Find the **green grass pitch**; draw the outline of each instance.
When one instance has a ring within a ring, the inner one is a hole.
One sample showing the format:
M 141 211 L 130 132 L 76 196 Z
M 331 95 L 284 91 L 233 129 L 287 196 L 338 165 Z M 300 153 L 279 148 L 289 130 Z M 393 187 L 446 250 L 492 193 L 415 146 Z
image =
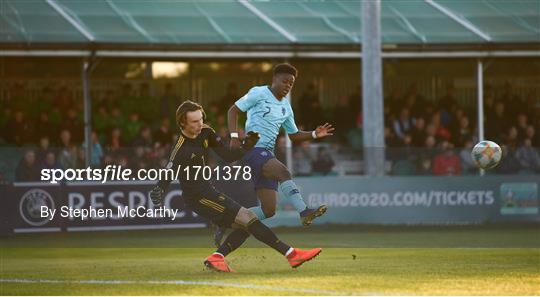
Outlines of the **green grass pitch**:
M 276 229 L 276 233 L 285 241 L 299 247 L 324 247 L 319 257 L 297 269 L 291 269 L 282 256 L 250 239 L 247 246 L 229 255 L 229 261 L 237 273 L 217 273 L 203 270 L 202 260 L 211 252 L 211 232 L 207 229 L 57 234 L 17 235 L 2 238 L 0 295 L 7 295 L 294 295 L 535 295 L 540 295 L 540 236 L 538 226 L 406 227 L 329 226 L 308 228 Z

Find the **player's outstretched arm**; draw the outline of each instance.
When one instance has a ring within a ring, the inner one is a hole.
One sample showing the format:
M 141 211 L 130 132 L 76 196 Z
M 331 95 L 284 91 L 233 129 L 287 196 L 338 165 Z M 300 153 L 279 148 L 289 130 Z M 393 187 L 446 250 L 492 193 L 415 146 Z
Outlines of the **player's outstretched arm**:
M 322 138 L 333 135 L 333 130 L 334 132 L 335 128 L 333 128 L 331 124 L 327 123 L 323 124 L 325 125 L 318 126 L 315 130 L 311 131 L 299 131 L 296 133 L 289 134 L 291 141 L 303 141 Z
M 209 147 L 224 160 L 227 162 L 233 162 L 240 159 L 246 152 L 246 151 L 251 149 L 257 142 L 259 138 L 259 134 L 255 132 L 250 132 L 247 134 L 245 139 L 241 142 L 241 146 L 238 148 L 229 147 L 225 146 L 219 137 L 215 133 L 212 129 L 208 137 L 209 143 Z

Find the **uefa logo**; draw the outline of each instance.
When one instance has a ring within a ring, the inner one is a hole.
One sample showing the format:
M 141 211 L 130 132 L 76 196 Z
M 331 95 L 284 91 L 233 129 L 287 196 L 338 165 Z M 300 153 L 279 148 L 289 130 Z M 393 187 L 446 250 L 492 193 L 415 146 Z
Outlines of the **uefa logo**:
M 55 208 L 54 202 L 52 198 L 49 193 L 40 189 L 33 189 L 26 192 L 21 198 L 19 206 L 19 209 L 21 217 L 25 222 L 33 226 L 41 226 L 45 224 L 49 221 L 49 217 L 41 217 L 40 211 L 42 206 L 47 206 L 50 210 Z

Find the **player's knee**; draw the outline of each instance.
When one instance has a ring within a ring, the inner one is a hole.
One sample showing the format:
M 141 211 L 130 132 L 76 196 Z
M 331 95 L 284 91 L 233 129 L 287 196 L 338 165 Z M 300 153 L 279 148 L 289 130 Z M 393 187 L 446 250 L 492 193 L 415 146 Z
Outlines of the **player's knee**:
M 272 206 L 267 206 L 262 208 L 264 214 L 266 218 L 270 218 L 274 216 L 276 211 L 275 205 L 270 205 Z

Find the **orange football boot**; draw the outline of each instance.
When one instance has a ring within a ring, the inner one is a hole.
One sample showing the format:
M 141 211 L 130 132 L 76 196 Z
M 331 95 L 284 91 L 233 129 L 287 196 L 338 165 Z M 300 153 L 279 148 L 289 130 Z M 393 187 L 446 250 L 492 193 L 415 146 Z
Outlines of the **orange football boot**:
M 288 261 L 292 268 L 296 268 L 302 265 L 303 263 L 311 260 L 321 253 L 322 250 L 319 248 L 317 248 L 309 250 L 303 250 L 295 248 L 287 257 Z
M 226 262 L 224 257 L 222 255 L 218 254 L 212 254 L 204 261 L 204 265 L 209 269 L 214 271 L 223 272 L 234 272 L 236 271 L 231 268 L 230 268 Z

